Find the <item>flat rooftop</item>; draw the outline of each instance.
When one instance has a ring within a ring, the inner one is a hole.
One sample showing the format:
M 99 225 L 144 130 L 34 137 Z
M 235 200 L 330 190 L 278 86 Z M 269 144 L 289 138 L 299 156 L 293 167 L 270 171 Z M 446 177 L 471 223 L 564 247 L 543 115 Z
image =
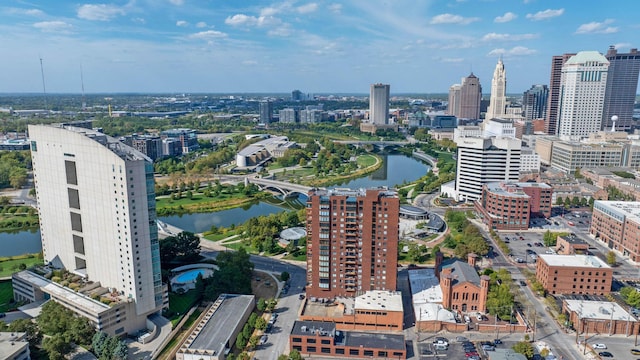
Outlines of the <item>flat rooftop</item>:
M 315 321 L 295 321 L 291 333 L 293 335 L 312 335 L 316 333 L 321 336 L 335 336 L 335 323 L 331 322 Z
M 51 295 L 55 298 L 60 298 L 79 307 L 90 311 L 95 314 L 99 314 L 110 309 L 110 306 L 107 305 L 83 295 L 68 288 L 63 287 L 60 285 L 45 278 L 26 270 L 13 274 L 14 277 L 38 287 L 43 291 Z
M 549 266 L 576 267 L 595 268 L 599 268 L 610 269 L 610 266 L 596 256 L 586 255 L 561 255 L 539 254 L 539 258 L 545 261 Z
M 614 302 L 602 301 L 570 300 L 565 300 L 568 309 L 573 312 L 577 312 L 580 318 L 603 320 L 613 320 L 636 321 L 638 320 L 618 304 Z
M 382 310 L 403 312 L 402 296 L 400 292 L 382 291 L 367 291 L 365 294 L 355 297 L 355 309 L 358 310 L 362 309 L 367 310 Z
M 414 303 L 414 310 L 416 321 L 438 321 L 454 323 L 456 322 L 454 313 L 450 311 L 445 308 L 440 304 L 436 303 Z
M 443 295 L 438 278 L 436 277 L 434 269 L 414 269 L 408 271 L 411 291 L 412 293 L 412 300 L 414 304 L 425 303 L 441 303 Z
M 598 210 L 601 211 L 604 209 L 609 210 L 609 211 L 603 211 L 609 215 L 614 215 L 618 215 L 618 218 L 621 217 L 627 218 L 636 222 L 640 224 L 640 202 L 636 201 L 605 201 L 597 200 L 594 204 L 594 210 Z M 611 214 L 610 211 L 614 213 L 615 214 Z M 618 220 L 623 221 L 622 218 Z
M 230 329 L 236 328 L 230 324 L 235 324 L 240 321 L 239 314 L 243 314 L 248 306 L 252 306 L 254 299 L 254 295 L 227 295 L 218 306 L 214 304 L 207 311 L 212 313 L 206 315 L 198 326 L 201 330 L 195 334 L 189 336 L 196 336 L 193 340 L 186 348 L 193 350 L 214 350 L 218 354 L 222 353 L 230 337 Z M 236 344 L 230 344 L 231 347 Z
M 28 342 L 26 340 L 26 333 L 22 332 L 0 332 L 0 359 L 7 359 L 12 358 L 16 355 L 16 352 L 24 346 L 28 346 Z
M 349 331 L 344 333 L 344 341 L 346 346 L 353 347 L 373 348 L 378 349 L 401 350 L 405 350 L 405 340 L 404 335 L 396 334 L 353 332 Z

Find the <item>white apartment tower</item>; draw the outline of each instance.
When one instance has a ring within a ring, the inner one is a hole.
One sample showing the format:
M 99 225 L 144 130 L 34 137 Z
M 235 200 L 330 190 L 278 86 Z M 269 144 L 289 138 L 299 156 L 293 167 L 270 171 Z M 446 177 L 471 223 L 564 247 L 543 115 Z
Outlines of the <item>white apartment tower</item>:
M 569 58 L 562 67 L 560 100 L 558 114 L 558 136 L 563 140 L 573 141 L 588 137 L 592 133 L 600 131 L 601 127 L 607 81 L 609 62 L 603 55 L 596 51 L 582 51 Z
M 478 129 L 474 127 L 467 128 L 459 126 L 454 132 L 454 140 L 457 145 L 457 169 L 455 183 L 456 196 L 458 200 L 473 201 L 480 199 L 483 185 L 490 182 L 511 181 L 518 181 L 519 177 L 521 157 L 521 141 L 515 137 L 507 136 L 478 136 Z
M 500 58 L 495 68 L 492 80 L 491 88 L 490 103 L 484 119 L 501 118 L 504 116 L 507 103 L 506 98 L 506 71 L 502 59 Z
M 389 84 L 379 84 L 372 84 L 370 88 L 370 104 L 369 117 L 370 123 L 378 125 L 386 125 L 390 123 L 388 121 L 389 117 L 389 108 L 390 86 Z
M 151 160 L 140 152 L 112 138 L 91 129 L 59 125 L 29 125 L 29 132 L 44 258 L 45 262 L 85 277 L 135 303 L 135 317 L 144 324 L 144 317 L 162 309 L 163 295 L 155 206 L 153 167 Z M 127 313 L 127 322 L 135 322 L 131 314 Z

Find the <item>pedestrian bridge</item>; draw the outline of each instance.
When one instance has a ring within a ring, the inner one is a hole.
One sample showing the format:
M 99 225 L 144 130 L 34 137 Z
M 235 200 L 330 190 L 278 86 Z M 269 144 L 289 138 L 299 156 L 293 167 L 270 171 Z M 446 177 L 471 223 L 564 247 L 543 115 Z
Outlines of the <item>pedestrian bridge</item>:
M 256 185 L 262 190 L 274 190 L 282 194 L 286 197 L 302 194 L 303 195 L 308 196 L 308 194 L 313 188 L 308 186 L 281 181 L 274 180 L 261 178 L 251 178 L 247 177 L 245 181 Z

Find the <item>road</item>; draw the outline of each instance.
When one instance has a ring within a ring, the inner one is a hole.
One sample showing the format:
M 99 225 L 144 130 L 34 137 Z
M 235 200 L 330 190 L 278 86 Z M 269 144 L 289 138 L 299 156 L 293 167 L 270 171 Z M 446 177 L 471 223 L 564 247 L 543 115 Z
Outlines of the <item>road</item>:
M 256 270 L 269 272 L 277 276 L 284 271 L 290 273 L 290 278 L 289 282 L 290 288 L 288 292 L 280 297 L 275 312 L 279 315 L 272 329 L 268 334 L 268 339 L 267 343 L 263 345 L 259 345 L 255 353 L 254 359 L 265 360 L 277 360 L 278 356 L 288 351 L 289 337 L 293 324 L 297 319 L 302 300 L 298 296 L 305 293 L 303 289 L 306 283 L 306 271 L 305 267 L 276 259 L 260 256 L 250 255 L 250 260 L 254 265 Z M 215 259 L 219 251 L 204 250 L 200 252 L 204 257 Z M 283 283 L 279 283 L 279 294 L 282 289 Z
M 571 335 L 565 333 L 551 316 L 545 310 L 546 306 L 526 285 L 520 288 L 533 306 L 538 317 L 536 323 L 535 340 L 542 340 L 549 344 L 553 352 L 558 358 L 571 359 L 581 359 L 583 357 L 576 347 L 574 339 Z M 492 245 L 494 250 L 494 256 L 493 260 L 494 268 L 504 268 L 511 274 L 513 279 L 517 282 L 525 278 L 519 267 L 510 262 L 500 248 L 489 235 L 483 226 L 478 226 L 483 236 L 489 240 Z

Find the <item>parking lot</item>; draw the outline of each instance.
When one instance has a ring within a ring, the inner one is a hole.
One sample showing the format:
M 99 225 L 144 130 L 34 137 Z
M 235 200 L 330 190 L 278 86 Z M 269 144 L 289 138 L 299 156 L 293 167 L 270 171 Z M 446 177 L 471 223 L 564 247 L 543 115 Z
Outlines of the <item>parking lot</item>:
M 587 341 L 588 344 L 586 352 L 592 351 L 594 355 L 604 351 L 611 353 L 614 357 L 602 357 L 602 359 L 635 359 L 640 358 L 640 355 L 632 355 L 630 349 L 640 349 L 640 346 L 634 346 L 634 337 L 616 336 L 609 336 L 605 334 L 598 334 L 594 335 L 589 335 Z M 593 344 L 604 344 L 607 349 L 597 349 L 593 348 Z
M 488 359 L 490 353 L 492 348 L 511 348 L 519 339 L 523 335 L 519 334 L 515 334 L 500 336 L 501 340 L 499 344 L 495 344 L 493 339 L 489 339 L 487 334 L 480 334 L 480 339 L 477 333 L 465 334 L 455 335 L 451 334 L 444 337 L 448 345 L 445 351 L 443 346 L 438 347 L 438 337 L 431 337 L 422 341 L 418 345 L 419 359 L 424 360 L 448 358 L 453 359 Z M 483 343 L 485 347 L 487 350 L 483 349 Z M 473 352 L 477 353 L 476 357 Z

